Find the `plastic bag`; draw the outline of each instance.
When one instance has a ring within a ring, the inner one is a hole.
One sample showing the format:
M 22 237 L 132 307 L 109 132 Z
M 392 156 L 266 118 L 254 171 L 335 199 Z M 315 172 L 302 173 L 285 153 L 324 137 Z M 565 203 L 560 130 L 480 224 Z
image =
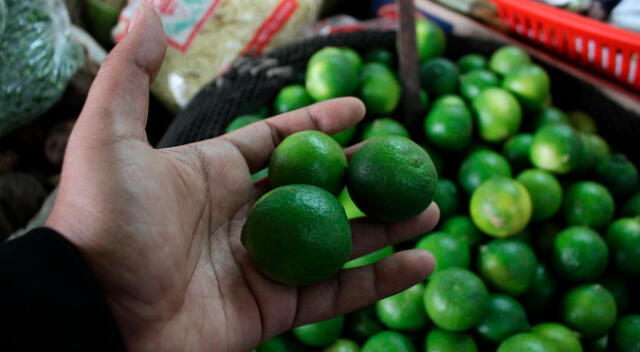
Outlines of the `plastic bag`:
M 69 39 L 70 23 L 64 2 L 60 0 L 0 0 L 4 6 L 4 10 L 0 9 L 6 16 L 5 27 L 0 38 L 0 137 L 17 128 L 28 123 L 45 112 L 60 99 L 69 81 L 83 62 L 83 50 Z
M 301 36 L 303 28 L 315 20 L 323 0 L 131 0 L 121 13 L 120 21 L 114 30 L 116 42 L 126 34 L 130 20 L 139 4 L 145 2 L 154 6 L 162 21 L 169 45 L 164 62 L 152 87 L 152 92 L 172 110 L 177 111 L 184 107 L 200 89 L 228 67 L 233 60 L 242 55 L 257 55 L 268 49 L 283 45 Z

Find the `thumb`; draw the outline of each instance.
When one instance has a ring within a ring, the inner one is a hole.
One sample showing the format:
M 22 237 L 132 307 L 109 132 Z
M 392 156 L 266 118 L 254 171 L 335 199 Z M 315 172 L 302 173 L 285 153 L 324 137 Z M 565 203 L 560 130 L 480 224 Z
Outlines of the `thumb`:
M 114 140 L 133 139 L 146 140 L 145 128 L 147 119 L 149 99 L 149 87 L 159 70 L 163 60 L 166 48 L 166 40 L 160 20 L 151 7 L 142 4 L 137 10 L 131 22 L 128 33 L 110 53 L 102 65 L 98 74 L 91 87 L 84 107 L 76 125 L 72 138 L 83 147 L 88 147 L 87 143 L 111 144 Z

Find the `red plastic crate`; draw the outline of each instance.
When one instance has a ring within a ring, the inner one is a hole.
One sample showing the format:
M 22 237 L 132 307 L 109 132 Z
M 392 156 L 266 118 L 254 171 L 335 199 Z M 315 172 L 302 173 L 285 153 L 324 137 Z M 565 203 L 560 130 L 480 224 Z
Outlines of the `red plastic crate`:
M 520 35 L 581 64 L 603 72 L 617 80 L 640 91 L 640 34 L 612 26 L 602 22 L 531 0 L 491 0 L 497 7 L 500 18 L 505 24 Z

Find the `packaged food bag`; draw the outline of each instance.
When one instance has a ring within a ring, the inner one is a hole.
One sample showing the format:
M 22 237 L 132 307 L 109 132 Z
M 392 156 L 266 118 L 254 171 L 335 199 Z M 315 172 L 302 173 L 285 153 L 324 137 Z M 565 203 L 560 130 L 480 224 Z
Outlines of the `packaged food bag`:
M 84 55 L 82 48 L 70 39 L 71 26 L 65 5 L 62 0 L 0 0 L 0 138 L 16 128 L 28 123 L 42 114 L 60 99 L 68 83 L 83 62 Z
M 134 0 L 130 0 L 121 13 L 119 22 L 113 33 L 117 42 L 126 34 L 131 19 L 137 7 L 144 2 L 154 7 L 161 18 L 169 46 L 165 59 L 156 80 L 152 86 L 152 92 L 172 110 L 177 111 L 184 107 L 199 90 L 220 73 L 237 57 L 243 55 L 258 55 L 265 50 L 280 46 L 302 36 L 302 29 L 315 20 L 323 0 Z

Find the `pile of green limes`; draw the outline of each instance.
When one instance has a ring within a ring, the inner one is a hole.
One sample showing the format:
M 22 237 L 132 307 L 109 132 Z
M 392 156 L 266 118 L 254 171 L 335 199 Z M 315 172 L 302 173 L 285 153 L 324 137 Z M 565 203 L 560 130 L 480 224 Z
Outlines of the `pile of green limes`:
M 279 114 L 318 101 L 351 94 L 362 98 L 369 116 L 361 125 L 332 136 L 343 146 L 371 138 L 347 167 L 347 192 L 326 173 L 318 173 L 315 180 L 339 198 L 349 218 L 370 215 L 389 222 L 402 218 L 391 209 L 378 206 L 376 200 L 388 198 L 401 203 L 395 191 L 409 184 L 436 180 L 419 180 L 415 173 L 390 185 L 366 168 L 358 170 L 358 158 L 377 160 L 376 169 L 398 167 L 383 147 L 374 148 L 382 136 L 413 137 L 427 151 L 439 175 L 434 199 L 441 209 L 441 220 L 435 231 L 415 240 L 388 247 L 344 264 L 347 269 L 375 262 L 402 248 L 420 248 L 432 252 L 437 262 L 435 272 L 426 281 L 348 315 L 299 327 L 263 343 L 256 351 L 392 352 L 425 351 L 573 352 L 580 351 L 640 351 L 640 304 L 635 300 L 640 269 L 640 200 L 638 171 L 635 165 L 598 135 L 595 120 L 583 112 L 568 113 L 554 106 L 550 92 L 551 79 L 543 68 L 533 63 L 527 53 L 514 45 L 501 48 L 488 57 L 473 52 L 454 61 L 445 57 L 445 36 L 437 25 L 423 19 L 417 22 L 418 45 L 421 63 L 421 102 L 425 117 L 423 131 L 409 131 L 391 115 L 396 111 L 400 95 L 395 54 L 379 47 L 360 54 L 348 48 L 324 48 L 309 61 L 305 83 L 286 87 L 276 96 L 273 108 Z M 294 164 L 279 166 L 277 150 L 269 170 L 269 180 L 276 185 L 291 183 L 276 176 L 279 168 L 302 168 Z M 402 214 L 415 214 L 418 208 L 408 203 Z M 313 150 L 302 162 L 309 164 Z

